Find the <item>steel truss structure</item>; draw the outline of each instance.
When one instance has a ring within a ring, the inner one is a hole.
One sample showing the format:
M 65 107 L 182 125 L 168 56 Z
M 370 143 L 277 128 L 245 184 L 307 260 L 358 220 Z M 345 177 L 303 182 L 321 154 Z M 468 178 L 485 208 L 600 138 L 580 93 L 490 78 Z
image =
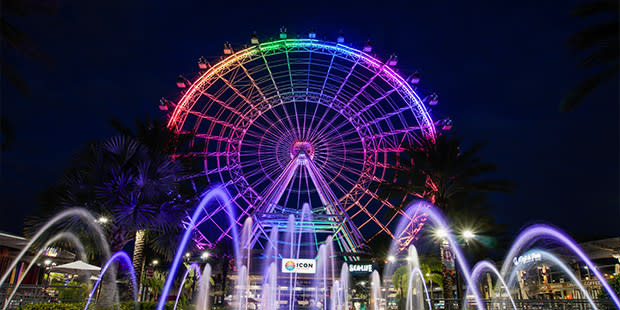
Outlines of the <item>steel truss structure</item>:
M 224 183 L 232 195 L 237 223 L 241 225 L 243 218 L 250 216 L 255 220 L 255 243 L 261 244 L 260 235 L 268 235 L 270 227 L 285 225 L 287 214 L 299 214 L 302 204 L 307 201 L 313 208 L 313 223 L 307 224 L 307 229 L 333 234 L 342 252 L 356 253 L 366 240 L 382 232 L 405 243 L 412 241 L 425 217 L 422 213 L 413 215 L 410 226 L 402 236 L 393 236 L 394 220 L 401 211 L 387 213 L 388 209 L 396 209 L 390 202 L 379 200 L 377 190 L 371 184 L 382 181 L 403 144 L 419 144 L 423 139 L 435 140 L 435 127 L 421 99 L 412 88 L 392 67 L 368 54 L 345 45 L 311 39 L 285 39 L 250 46 L 234 53 L 211 66 L 190 84 L 170 115 L 168 126 L 178 132 L 192 132 L 196 136 L 191 146 L 200 151 L 182 155 L 204 158 L 204 173 L 192 177 L 205 177 L 208 183 Z M 230 228 L 225 226 L 228 209 L 216 207 L 199 222 L 196 242 L 201 247 L 210 247 L 230 234 Z

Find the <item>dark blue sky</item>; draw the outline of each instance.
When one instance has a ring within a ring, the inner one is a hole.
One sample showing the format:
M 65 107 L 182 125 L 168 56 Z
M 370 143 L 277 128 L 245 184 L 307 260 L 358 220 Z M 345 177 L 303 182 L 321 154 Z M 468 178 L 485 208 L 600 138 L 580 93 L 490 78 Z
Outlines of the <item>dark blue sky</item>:
M 290 33 L 304 34 L 314 26 L 320 36 L 334 40 L 341 29 L 347 41 L 358 47 L 370 37 L 378 53 L 399 54 L 399 67 L 422 72 L 422 87 L 439 92 L 441 99 L 433 115 L 451 117 L 459 134 L 469 143 L 478 140 L 489 140 L 482 156 L 500 167 L 496 177 L 508 179 L 520 184 L 515 194 L 493 196 L 497 217 L 515 232 L 524 224 L 539 221 L 551 222 L 573 233 L 618 235 L 620 216 L 619 183 L 619 104 L 617 79 L 599 89 L 571 114 L 558 112 L 559 101 L 568 89 L 584 77 L 565 44 L 567 36 L 586 25 L 569 17 L 569 12 L 577 1 L 435 1 L 404 1 L 400 3 L 354 1 L 337 3 L 308 1 L 269 2 L 209 1 L 60 1 L 61 7 L 56 15 L 40 15 L 19 19 L 16 25 L 29 33 L 56 65 L 50 70 L 28 59 L 4 53 L 26 78 L 33 93 L 28 99 L 2 80 L 2 111 L 14 125 L 17 141 L 2 157 L 0 230 L 20 233 L 23 216 L 36 212 L 36 195 L 56 180 L 68 163 L 73 153 L 90 140 L 103 138 L 116 134 L 106 121 L 114 116 L 128 124 L 148 114 L 158 117 L 157 102 L 160 97 L 176 98 L 175 78 L 179 73 L 191 77 L 197 72 L 196 61 L 199 56 L 220 55 L 223 42 L 247 43 L 253 30 L 263 38 L 276 37 L 279 26 L 286 25 Z

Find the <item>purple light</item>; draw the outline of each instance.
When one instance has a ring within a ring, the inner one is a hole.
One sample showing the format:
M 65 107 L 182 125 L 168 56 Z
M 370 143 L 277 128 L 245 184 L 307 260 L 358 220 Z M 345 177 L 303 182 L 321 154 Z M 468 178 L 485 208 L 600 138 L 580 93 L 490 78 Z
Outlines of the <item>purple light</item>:
M 182 258 L 193 230 L 196 226 L 195 224 L 202 213 L 202 211 L 207 212 L 205 208 L 208 203 L 215 198 L 224 203 L 229 212 L 230 225 L 232 229 L 233 237 L 233 246 L 237 265 L 240 264 L 238 233 L 237 227 L 233 210 L 231 208 L 230 197 L 227 191 L 222 187 L 216 187 L 207 191 L 203 194 L 203 198 L 195 209 L 190 222 L 184 233 L 171 266 L 158 302 L 156 310 L 163 310 L 169 293 L 172 287 L 179 266 L 182 261 Z
M 480 296 L 480 293 L 471 276 L 468 264 L 461 250 L 453 236 L 440 210 L 430 203 L 425 201 L 417 201 L 412 203 L 406 208 L 405 215 L 407 218 L 411 218 L 411 215 L 419 211 L 428 215 L 428 219 L 437 227 L 444 229 L 448 232 L 445 238 L 454 252 L 461 271 L 469 287 L 472 287 L 473 295 L 479 310 L 485 310 L 485 306 Z
M 118 261 L 125 264 L 125 265 L 129 270 L 129 274 L 132 282 L 133 288 L 134 299 L 137 303 L 137 284 L 135 276 L 135 271 L 131 260 L 127 253 L 123 251 L 118 251 L 111 256 L 101 270 L 99 278 L 94 285 L 93 288 L 85 305 L 84 310 L 87 310 L 94 294 L 99 284 L 103 278 L 107 270 L 114 262 Z
M 474 281 L 473 285 L 477 285 L 480 276 L 484 270 L 488 270 L 495 274 L 503 286 L 505 291 L 510 299 L 513 309 L 517 310 L 517 307 L 512 297 L 508 287 L 504 279 L 494 265 L 488 261 L 483 260 L 477 263 L 472 269 L 471 276 Z M 467 296 L 470 290 L 471 285 L 467 287 L 467 292 L 465 296 Z M 501 298 L 501 293 L 500 296 Z
M 617 296 L 604 277 L 589 258 L 577 244 L 574 240 L 560 230 L 551 226 L 542 224 L 536 224 L 528 227 L 520 233 L 514 242 L 509 252 L 504 261 L 501 272 L 502 276 L 506 276 L 509 268 L 513 262 L 513 258 L 527 245 L 532 241 L 542 238 L 546 238 L 558 241 L 567 247 L 583 261 L 594 274 L 600 282 L 611 298 L 616 306 L 620 309 L 620 301 Z

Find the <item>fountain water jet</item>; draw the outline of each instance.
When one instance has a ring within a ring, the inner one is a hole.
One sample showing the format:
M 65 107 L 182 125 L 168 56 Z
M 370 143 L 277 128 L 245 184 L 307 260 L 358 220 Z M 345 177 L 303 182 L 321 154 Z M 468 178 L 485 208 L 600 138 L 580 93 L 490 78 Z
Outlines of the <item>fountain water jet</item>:
M 378 273 L 375 269 L 371 275 L 371 291 L 370 293 L 372 310 L 380 310 L 379 303 L 380 305 L 381 292 L 382 290 L 380 278 Z
M 196 309 L 205 310 L 209 309 L 210 294 L 210 283 L 212 270 L 210 265 L 206 264 L 202 272 L 199 283 L 199 287 L 196 305 L 197 305 Z
M 423 288 L 425 293 L 428 305 L 430 310 L 432 309 L 432 305 L 428 290 L 425 282 L 425 278 L 420 268 L 418 267 L 414 267 L 411 271 L 410 273 L 408 286 L 407 305 L 407 310 L 414 310 L 413 305 L 413 304 L 409 299 L 412 295 L 411 290 L 413 279 L 417 276 L 418 278 L 422 283 Z M 419 305 L 418 304 L 418 309 L 422 309 L 423 307 Z M 411 304 L 411 308 L 409 308 L 410 306 Z
M 187 277 L 188 277 L 190 271 L 194 270 L 197 275 L 199 280 L 200 280 L 201 276 L 201 273 L 199 265 L 195 263 L 192 263 L 186 271 L 183 276 L 178 290 L 173 309 L 176 310 L 179 299 Z
M 472 272 L 472 280 L 474 281 L 473 285 L 477 285 L 480 276 L 484 270 L 488 270 L 495 274 L 498 280 L 502 285 L 512 305 L 514 310 L 517 310 L 517 307 L 512 296 L 510 292 L 509 287 L 506 283 L 505 280 L 494 265 L 488 261 L 483 260 L 479 262 L 473 267 Z M 468 286 L 466 293 L 464 298 L 466 299 L 470 291 L 471 287 L 472 286 Z M 468 303 L 464 302 L 464 308 L 467 308 L 467 304 Z M 501 293 L 500 296 L 501 299 Z
M 237 270 L 240 270 L 240 254 L 237 225 L 230 201 L 231 201 L 230 196 L 226 190 L 222 187 L 215 187 L 205 192 L 202 199 L 194 211 L 190 220 L 189 224 L 184 233 L 173 260 L 156 308 L 158 310 L 164 310 L 167 297 L 172 287 L 179 265 L 182 261 L 182 257 L 199 217 L 203 211 L 207 214 L 206 205 L 214 199 L 217 199 L 224 204 L 228 212 L 233 239 L 233 247 L 235 254 L 235 261 L 237 265 Z
M 132 284 L 132 289 L 134 297 L 136 310 L 138 306 L 137 283 L 135 275 L 135 271 L 131 260 L 125 251 L 120 251 L 113 254 L 108 260 L 102 268 L 100 274 L 99 279 L 96 281 L 85 305 L 84 310 L 87 310 L 93 296 L 96 291 L 98 286 L 106 272 L 115 262 L 124 263 L 127 268 L 129 269 L 129 273 Z
M 399 222 L 398 225 L 395 236 L 398 236 L 409 224 L 409 219 L 413 218 L 413 214 L 417 212 L 421 212 L 427 215 L 429 220 L 437 227 L 444 229 L 447 233 L 445 238 L 456 256 L 456 260 L 463 276 L 468 286 L 472 287 L 474 282 L 472 280 L 469 266 L 459 246 L 451 232 L 447 223 L 440 210 L 430 203 L 425 201 L 414 201 L 408 205 L 403 216 Z M 480 295 L 478 288 L 474 287 L 472 291 L 474 298 L 479 310 L 485 310 L 485 306 Z M 388 262 L 385 267 L 384 278 L 384 282 L 392 276 L 396 262 Z M 390 249 L 390 255 L 397 253 L 400 243 L 398 239 L 393 239 Z
M 548 238 L 559 242 L 568 248 L 582 260 L 596 277 L 611 298 L 616 307 L 620 309 L 620 300 L 612 288 L 594 264 L 577 244 L 574 240 L 560 230 L 551 226 L 542 224 L 537 224 L 528 227 L 521 232 L 515 240 L 504 261 L 501 271 L 501 275 L 505 277 L 515 257 L 522 249 L 524 247 L 532 241 L 542 238 Z
M 87 257 L 85 253 L 84 247 L 80 240 L 74 233 L 68 232 L 62 232 L 55 235 L 46 242 L 36 254 L 32 259 L 27 267 L 21 274 L 9 296 L 5 301 L 4 305 L 3 310 L 6 310 L 22 282 L 32 267 L 36 262 L 40 258 L 47 248 L 57 241 L 62 239 L 66 239 L 74 243 L 78 250 L 79 255 L 81 260 L 87 262 Z
M 99 245 L 106 260 L 110 257 L 110 252 L 108 244 L 101 228 L 91 213 L 81 208 L 72 208 L 61 212 L 45 223 L 35 234 L 24 247 L 21 252 L 17 255 L 0 279 L 0 287 L 2 286 L 11 272 L 16 266 L 21 259 L 38 239 L 54 225 L 66 219 L 70 219 L 74 217 L 82 219 L 88 226 L 90 228 L 94 230 L 96 236 L 98 237 Z
M 555 265 L 561 268 L 565 274 L 569 276 L 575 285 L 577 285 L 580 290 L 584 296 L 588 301 L 594 310 L 598 309 L 596 305 L 591 296 L 583 285 L 568 265 L 567 265 L 560 259 L 556 256 L 549 252 L 542 250 L 534 249 L 527 252 L 526 251 L 526 255 L 536 253 L 541 254 L 543 259 L 551 261 Z M 512 287 L 515 280 L 516 274 L 521 268 L 513 268 L 510 275 L 508 283 L 508 287 Z

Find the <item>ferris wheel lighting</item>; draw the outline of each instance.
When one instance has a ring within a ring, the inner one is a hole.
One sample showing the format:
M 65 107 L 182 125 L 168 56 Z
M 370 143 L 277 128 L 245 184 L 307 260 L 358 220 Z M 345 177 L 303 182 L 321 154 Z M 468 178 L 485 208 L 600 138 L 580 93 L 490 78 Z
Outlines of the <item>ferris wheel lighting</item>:
M 308 38 L 311 39 L 316 39 L 316 33 L 314 29 L 311 29 L 311 30 L 308 35 Z
M 452 127 L 452 121 L 450 119 L 446 119 L 443 123 L 442 128 L 442 130 L 450 130 Z
M 168 101 L 164 98 L 162 97 L 159 101 L 159 109 L 162 111 L 168 111 L 169 107 L 168 106 Z
M 343 44 L 345 40 L 344 39 L 343 33 L 341 31 L 339 35 L 337 38 L 337 43 L 342 44 Z
M 440 128 L 441 123 L 433 123 L 424 104 L 427 100 L 422 100 L 415 92 L 411 78 L 404 79 L 393 67 L 397 62 L 395 55 L 384 63 L 368 54 L 373 51 L 370 42 L 360 50 L 341 44 L 316 40 L 316 33 L 312 29 L 307 39 L 288 39 L 262 43 L 234 52 L 208 67 L 195 81 L 187 82 L 183 96 L 174 107 L 167 126 L 177 132 L 190 131 L 197 122 L 204 122 L 212 126 L 201 126 L 195 139 L 205 139 L 209 146 L 202 152 L 196 152 L 191 156 L 205 156 L 205 176 L 212 182 L 230 182 L 232 191 L 251 193 L 251 197 L 258 197 L 257 189 L 265 188 L 272 183 L 282 184 L 279 180 L 295 154 L 303 154 L 306 159 L 291 176 L 291 183 L 281 190 L 296 193 L 315 190 L 321 194 L 310 197 L 311 206 L 328 205 L 342 197 L 351 210 L 362 210 L 356 214 L 373 214 L 377 209 L 390 207 L 380 202 L 375 205 L 358 203 L 376 195 L 370 188 L 359 192 L 351 192 L 348 185 L 361 175 L 364 180 L 382 172 L 382 167 L 373 167 L 378 152 L 395 152 L 396 148 L 383 142 L 392 139 L 399 140 L 404 132 L 434 141 L 436 128 Z M 211 244 L 229 236 L 229 232 L 211 219 L 227 211 L 215 211 L 207 218 L 216 229 L 198 237 L 197 243 Z M 251 215 L 256 209 L 262 198 L 233 201 L 241 216 Z M 342 229 L 341 245 L 344 249 L 355 248 L 358 244 L 354 230 Z M 366 223 L 391 235 L 390 228 L 372 216 Z M 273 64 L 297 62 L 301 59 L 313 62 L 310 66 L 277 66 Z M 359 224 L 364 217 L 351 213 L 347 223 Z M 393 89 L 386 91 L 376 83 L 386 81 Z M 291 87 L 302 83 L 309 86 L 304 91 Z M 314 70 L 321 66 L 332 69 L 315 74 Z M 366 163 L 375 170 L 362 171 L 362 164 Z M 404 244 L 418 232 L 402 237 Z M 346 76 L 345 81 L 333 81 L 336 76 Z M 347 78 L 367 74 L 364 80 Z M 286 79 L 273 78 L 281 75 L 290 77 Z M 223 87 L 231 92 L 218 92 Z M 368 159 L 357 154 L 368 154 Z M 280 197 L 288 197 L 290 193 L 285 193 Z M 296 153 L 295 143 L 300 147 Z M 303 106 L 303 111 L 294 110 Z M 284 26 L 281 33 L 286 34 Z M 328 105 L 321 102 L 333 102 Z
M 438 94 L 434 93 L 428 96 L 428 98 L 427 103 L 432 106 L 434 106 L 438 104 L 439 97 Z
M 189 85 L 188 81 L 182 76 L 180 74 L 176 81 L 176 83 L 177 87 L 181 88 L 185 88 Z
M 420 76 L 419 72 L 416 71 L 416 72 L 409 76 L 407 80 L 412 84 L 415 85 L 419 84 L 420 80 Z
M 255 45 L 259 44 L 259 40 L 257 34 L 254 32 L 251 36 L 251 44 Z
M 287 31 L 286 27 L 282 26 L 280 29 L 280 33 L 279 35 L 280 39 L 286 39 L 287 37 Z
M 224 42 L 224 47 L 223 51 L 225 55 L 230 55 L 234 52 L 233 51 L 232 47 L 230 43 L 226 42 L 225 44 Z
M 390 66 L 396 66 L 398 62 L 398 56 L 394 54 L 392 54 L 388 60 L 387 64 Z
M 206 59 L 204 58 L 206 57 L 201 56 L 198 61 L 198 67 L 202 70 L 208 69 L 210 65 Z
M 366 53 L 368 53 L 372 52 L 372 45 L 370 40 L 368 40 L 363 47 L 362 51 Z

